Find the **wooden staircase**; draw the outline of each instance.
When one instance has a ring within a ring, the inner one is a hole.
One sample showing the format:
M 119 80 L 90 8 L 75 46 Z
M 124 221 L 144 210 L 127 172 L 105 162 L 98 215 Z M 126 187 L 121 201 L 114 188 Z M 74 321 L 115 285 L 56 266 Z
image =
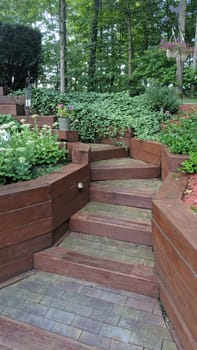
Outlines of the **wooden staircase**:
M 34 260 L 36 269 L 99 283 L 115 288 L 122 289 L 149 296 L 159 298 L 159 284 L 154 273 L 154 267 L 152 247 L 151 218 L 151 204 L 152 198 L 160 185 L 160 170 L 158 166 L 129 158 L 125 149 L 107 145 L 93 145 L 91 155 L 91 173 L 90 202 L 70 218 L 69 229 L 63 241 L 57 246 L 35 254 Z

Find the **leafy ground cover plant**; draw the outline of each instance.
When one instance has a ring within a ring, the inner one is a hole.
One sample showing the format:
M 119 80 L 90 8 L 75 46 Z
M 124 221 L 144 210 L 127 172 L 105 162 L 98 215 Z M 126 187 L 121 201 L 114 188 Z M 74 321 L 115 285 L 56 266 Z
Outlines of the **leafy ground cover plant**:
M 86 93 L 72 92 L 62 95 L 53 90 L 43 89 L 35 89 L 32 93 L 33 107 L 35 112 L 47 115 L 51 114 L 55 115 L 57 103 L 61 102 L 67 105 L 70 104 L 74 106 L 74 115 L 71 122 L 71 129 L 77 130 L 81 141 L 84 142 L 97 142 L 103 138 L 115 138 L 124 134 L 129 129 L 134 129 L 135 134 L 138 138 L 145 139 L 152 139 L 160 130 L 162 122 L 171 117 L 170 113 L 165 113 L 162 111 L 153 111 L 150 104 L 148 103 L 145 95 L 130 97 L 128 92 L 114 93 Z
M 174 119 L 172 123 L 171 121 L 166 122 L 165 126 L 159 135 L 158 134 L 157 140 L 163 143 L 168 146 L 169 150 L 173 153 L 180 154 L 189 154 L 189 152 L 197 150 L 197 115 L 193 114 L 190 118 L 179 117 Z
M 183 162 L 179 170 L 186 173 L 197 173 L 197 114 L 194 114 L 187 118 L 182 117 L 176 119 L 172 122 L 167 122 L 165 127 L 157 137 L 157 141 L 161 142 L 167 146 L 172 153 L 180 154 L 184 154 L 189 156 L 187 160 Z
M 60 148 L 57 134 L 52 135 L 51 130 L 47 125 L 40 130 L 37 126 L 31 129 L 29 124 L 21 124 L 20 130 L 13 121 L 6 124 L 2 124 L 0 127 L 0 184 L 7 184 L 20 181 L 30 180 L 44 173 L 47 173 L 53 170 L 61 164 L 65 164 L 67 161 L 67 152 L 64 148 Z

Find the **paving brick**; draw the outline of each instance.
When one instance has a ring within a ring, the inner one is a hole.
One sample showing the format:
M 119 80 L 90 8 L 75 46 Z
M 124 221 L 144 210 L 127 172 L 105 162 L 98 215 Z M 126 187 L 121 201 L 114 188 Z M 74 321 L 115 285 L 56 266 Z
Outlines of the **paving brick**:
M 129 317 L 133 319 L 138 320 L 140 316 L 141 311 L 136 309 L 125 306 L 119 305 L 115 305 L 113 309 L 113 313 L 118 315 L 121 316 L 125 317 Z
M 165 326 L 163 319 L 160 305 L 158 300 L 153 298 L 144 296 L 139 294 L 111 288 L 98 284 L 49 273 L 41 272 L 37 272 L 16 283 L 0 290 L 0 314 L 4 315 L 22 322 L 28 323 L 40 328 L 75 339 L 82 343 L 107 350 L 178 350 L 172 339 L 168 330 Z
M 164 320 L 162 316 L 156 314 L 152 314 L 148 312 L 143 312 L 143 310 L 140 314 L 140 315 L 139 319 L 141 320 L 157 326 L 160 326 L 165 328 L 166 327 L 165 324 Z
M 154 303 L 153 310 L 152 309 L 153 314 L 157 315 L 162 317 L 162 311 L 159 301 L 156 300 Z
M 107 323 L 113 325 L 117 325 L 118 322 L 120 318 L 120 316 L 113 313 L 114 312 L 109 312 L 108 310 L 100 309 L 95 309 L 91 315 L 91 318 Z
M 41 304 L 29 301 L 26 301 L 22 307 L 20 308 L 24 311 L 28 313 L 32 313 L 39 316 L 44 316 L 47 312 L 49 308 L 50 307 Z
M 177 350 L 177 347 L 175 343 L 170 341 L 164 340 L 162 348 L 162 350 Z
M 106 301 L 110 301 L 111 303 L 124 304 L 126 301 L 126 296 L 121 295 L 110 292 L 112 291 L 103 290 L 103 289 L 84 287 L 83 286 L 78 289 L 78 293 L 84 294 L 98 299 Z
M 11 287 L 6 288 L 6 294 L 8 294 L 12 295 L 16 297 L 18 297 L 22 300 L 26 299 L 31 300 L 35 302 L 40 302 L 40 301 L 43 297 L 44 296 L 38 293 L 35 293 L 24 289 L 20 289 L 20 288 L 13 286 L 9 286 Z
M 80 336 L 81 334 L 81 330 L 68 325 L 63 324 L 59 322 L 54 322 L 52 327 L 51 330 L 52 332 L 68 337 L 72 338 L 77 340 Z
M 129 330 L 118 327 L 105 324 L 103 324 L 101 328 L 100 335 L 104 336 L 111 339 L 121 341 L 119 342 L 124 342 L 128 343 L 131 335 L 131 333 Z
M 145 300 L 146 298 L 146 296 L 144 295 L 133 292 L 125 291 L 126 290 L 121 290 L 121 294 L 134 299 L 141 300 Z
M 21 281 L 15 285 L 19 288 L 22 289 L 23 289 L 27 291 L 29 291 L 33 293 L 39 293 L 40 289 L 43 288 L 43 284 L 40 283 L 34 280 L 24 279 L 26 280 Z
M 127 303 L 126 301 L 126 306 L 134 308 L 140 310 L 151 312 L 153 311 L 153 302 L 151 301 L 147 301 L 146 299 L 144 300 L 139 300 L 132 298 L 128 298 Z
M 88 318 L 80 316 L 77 315 L 74 319 L 72 323 L 72 326 L 82 329 L 82 330 L 86 330 L 92 333 L 98 334 L 101 328 L 102 323 L 99 321 L 98 321 Z
M 145 349 L 141 346 L 133 345 L 134 344 L 121 343 L 116 341 L 112 341 L 111 345 L 110 350 L 143 350 Z
M 50 308 L 47 312 L 45 316 L 45 318 L 55 321 L 61 322 L 62 323 L 70 325 L 73 320 L 75 315 L 72 313 L 71 313 L 61 310 L 53 308 Z
M 28 314 L 20 310 L 16 309 L 12 307 L 6 307 L 2 312 L 1 314 L 5 316 L 9 317 L 15 320 L 19 320 L 20 321 L 25 322 L 28 316 Z
M 45 305 L 49 307 L 53 307 L 61 309 L 66 309 L 66 305 L 67 303 L 63 300 L 53 297 L 48 296 L 44 296 L 40 302 L 40 304 L 41 304 Z
M 107 350 L 111 349 L 110 344 L 111 346 L 111 340 L 99 335 L 95 334 L 85 331 L 83 331 L 81 335 L 79 340 L 83 343 L 90 346 L 93 346 L 101 348 L 105 350 Z
M 164 329 L 162 329 L 162 332 L 160 327 L 153 327 L 145 326 L 147 327 L 140 328 L 137 330 L 132 332 L 131 336 L 129 340 L 130 343 L 149 348 L 152 350 L 162 350 L 162 348 L 163 338 L 168 334 L 169 337 L 168 331 L 166 329 L 166 335 Z
M 26 298 L 22 299 L 19 297 L 11 294 L 10 296 L 9 292 L 7 295 L 1 295 L 1 294 L 0 292 L 0 297 L 1 301 L 4 305 L 4 307 L 8 306 L 13 307 L 19 308 L 19 307 L 24 305 L 25 299 Z
M 29 314 L 26 319 L 26 321 L 27 323 L 37 327 L 39 327 L 47 330 L 51 330 L 52 327 L 54 322 L 43 317 L 37 316 L 39 315 Z
M 93 308 L 89 306 L 76 304 L 74 303 L 69 303 L 71 304 L 66 304 L 64 308 L 66 311 L 77 314 L 83 316 L 88 317 L 92 314 L 93 310 Z

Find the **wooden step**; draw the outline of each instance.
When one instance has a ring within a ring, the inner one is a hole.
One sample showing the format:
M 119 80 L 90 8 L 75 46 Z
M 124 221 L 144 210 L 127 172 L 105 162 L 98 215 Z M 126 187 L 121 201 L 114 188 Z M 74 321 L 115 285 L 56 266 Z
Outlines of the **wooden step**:
M 92 182 L 90 186 L 90 200 L 100 202 L 130 206 L 142 208 L 147 208 L 152 209 L 152 199 L 154 195 L 160 186 L 162 182 L 158 179 L 129 179 L 127 180 L 112 180 L 100 181 Z
M 34 268 L 44 271 L 63 275 L 75 278 L 79 278 L 94 282 L 103 284 L 110 287 L 117 288 L 157 298 L 159 295 L 159 285 L 151 267 L 138 264 L 133 265 L 90 256 L 75 252 L 66 250 L 60 247 L 53 247 L 36 254 L 34 255 Z
M 0 349 L 5 350 L 44 350 L 48 349 L 53 350 L 101 350 L 100 348 L 84 345 L 76 341 L 66 337 L 53 333 L 47 331 L 34 326 L 22 323 L 11 319 L 6 317 L 0 317 Z
M 114 239 L 147 245 L 152 245 L 151 218 L 151 211 L 148 209 L 136 208 L 130 207 L 111 204 L 94 202 L 90 202 L 71 217 L 69 223 L 69 230 L 79 232 L 98 235 L 103 236 Z
M 24 107 L 23 105 L 15 104 L 3 104 L 1 105 L 0 106 L 0 114 L 10 114 L 14 116 L 20 115 L 24 115 L 25 114 Z
M 66 237 L 60 242 L 59 247 L 72 251 L 96 257 L 113 260 L 113 261 L 130 264 L 141 264 L 153 267 L 154 265 L 154 256 L 153 252 L 152 247 L 123 241 L 115 240 L 105 237 L 87 234 L 76 232 L 69 232 L 68 230 Z
M 114 145 L 104 144 L 89 144 L 91 148 L 91 161 L 96 161 L 109 159 L 113 158 L 126 157 L 128 156 L 128 151 L 127 149 L 122 147 L 118 147 Z
M 130 158 L 124 158 L 119 158 L 104 160 L 96 161 L 91 163 L 91 181 L 100 180 L 108 180 L 113 179 L 111 180 L 124 179 L 137 179 L 156 178 L 160 176 L 160 167 L 156 165 L 146 163 L 142 161 L 137 160 Z

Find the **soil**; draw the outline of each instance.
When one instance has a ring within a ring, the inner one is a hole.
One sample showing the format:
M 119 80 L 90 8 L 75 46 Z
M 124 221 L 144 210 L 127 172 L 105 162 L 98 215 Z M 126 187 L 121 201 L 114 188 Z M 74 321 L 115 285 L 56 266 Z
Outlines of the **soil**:
M 191 207 L 195 209 L 196 212 L 197 208 L 197 173 L 193 174 L 188 176 L 188 180 L 183 196 L 183 201 L 187 204 L 191 206 Z

